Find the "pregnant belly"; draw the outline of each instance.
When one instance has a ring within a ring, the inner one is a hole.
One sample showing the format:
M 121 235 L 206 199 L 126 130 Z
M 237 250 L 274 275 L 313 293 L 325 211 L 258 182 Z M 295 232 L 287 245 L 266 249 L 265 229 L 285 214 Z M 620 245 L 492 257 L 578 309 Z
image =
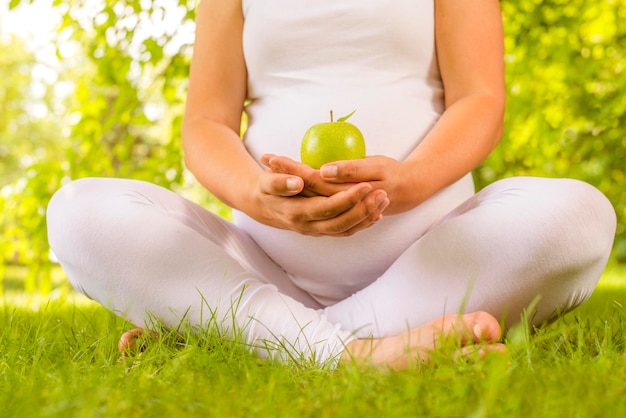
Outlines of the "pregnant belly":
M 404 251 L 424 234 L 430 226 L 473 194 L 474 190 L 471 175 L 468 175 L 456 183 L 441 191 L 413 210 L 397 215 L 385 217 L 374 226 L 349 237 L 336 238 L 326 237 L 309 237 L 290 231 L 273 228 L 259 223 L 240 212 L 234 211 L 235 223 L 247 232 L 273 260 L 289 273 L 295 285 L 306 291 L 319 302 L 325 306 L 338 302 L 370 284 L 383 274 Z

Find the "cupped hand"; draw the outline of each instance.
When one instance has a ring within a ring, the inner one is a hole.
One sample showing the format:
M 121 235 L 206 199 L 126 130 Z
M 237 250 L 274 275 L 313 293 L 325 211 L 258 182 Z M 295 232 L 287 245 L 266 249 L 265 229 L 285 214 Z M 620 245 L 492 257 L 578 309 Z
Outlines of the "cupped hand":
M 374 190 L 384 190 L 391 201 L 389 209 L 385 213 L 397 213 L 413 206 L 421 200 L 419 196 L 420 189 L 412 186 L 406 187 L 408 178 L 404 173 L 406 165 L 394 159 L 383 156 L 370 156 L 363 159 L 337 161 L 323 165 L 319 170 L 315 170 L 303 164 L 292 160 L 286 157 L 269 154 L 263 156 L 262 162 L 274 172 L 299 176 L 304 181 L 302 195 L 309 196 L 331 196 L 336 193 L 346 190 L 356 184 L 367 183 L 371 185 Z
M 354 185 L 354 183 L 347 184 L 341 183 L 329 183 L 322 178 L 319 170 L 316 170 L 303 163 L 295 161 L 287 157 L 270 154 L 265 154 L 261 156 L 261 162 L 273 172 L 276 173 L 288 174 L 299 177 L 303 180 L 303 186 L 299 194 L 303 196 L 331 196 L 341 191 L 345 191 Z
M 305 181 L 298 175 L 269 172 L 262 172 L 258 179 L 256 191 L 261 210 L 257 212 L 257 219 L 269 225 L 284 229 L 292 230 L 305 235 L 316 236 L 330 236 L 341 237 L 348 236 L 371 226 L 382 218 L 382 214 L 389 203 L 385 190 L 374 190 L 369 183 L 357 183 L 329 196 L 305 196 L 301 194 L 305 186 Z

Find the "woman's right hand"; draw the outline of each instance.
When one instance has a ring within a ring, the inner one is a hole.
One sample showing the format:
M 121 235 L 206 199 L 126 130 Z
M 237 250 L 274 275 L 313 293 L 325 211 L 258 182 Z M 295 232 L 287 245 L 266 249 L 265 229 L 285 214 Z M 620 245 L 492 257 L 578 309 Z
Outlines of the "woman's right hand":
M 345 190 L 336 193 L 330 196 L 315 196 L 307 197 L 300 195 L 304 187 L 304 182 L 302 178 L 291 175 L 266 171 L 261 173 L 258 178 L 254 197 L 260 204 L 257 208 L 258 212 L 251 215 L 259 221 L 272 226 L 297 232 L 304 235 L 319 236 L 345 237 L 367 228 L 380 220 L 385 209 L 389 203 L 385 190 L 376 190 L 368 183 L 357 183 Z

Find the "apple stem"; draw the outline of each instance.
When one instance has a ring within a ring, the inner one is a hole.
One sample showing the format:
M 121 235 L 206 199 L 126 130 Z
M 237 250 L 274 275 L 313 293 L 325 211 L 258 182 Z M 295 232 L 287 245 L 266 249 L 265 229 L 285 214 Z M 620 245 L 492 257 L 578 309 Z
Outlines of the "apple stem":
M 333 116 L 333 112 L 334 111 L 330 110 L 330 121 L 333 122 L 334 122 Z

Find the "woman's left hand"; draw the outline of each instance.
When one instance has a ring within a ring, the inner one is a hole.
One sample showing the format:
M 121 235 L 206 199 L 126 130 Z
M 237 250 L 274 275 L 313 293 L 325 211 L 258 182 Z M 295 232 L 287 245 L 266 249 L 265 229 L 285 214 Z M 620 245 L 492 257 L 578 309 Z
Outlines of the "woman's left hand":
M 398 213 L 416 205 L 409 202 L 420 202 L 420 189 L 415 186 L 406 188 L 406 193 L 401 192 L 403 184 L 407 184 L 408 178 L 404 172 L 406 165 L 394 159 L 383 156 L 371 156 L 363 159 L 338 161 L 326 164 L 317 170 L 287 157 L 268 154 L 262 156 L 262 162 L 274 172 L 294 175 L 303 179 L 304 185 L 303 196 L 313 196 L 317 195 L 330 196 L 340 191 L 345 190 L 356 183 L 368 183 L 375 189 L 384 189 L 390 200 L 390 204 L 385 213 Z

